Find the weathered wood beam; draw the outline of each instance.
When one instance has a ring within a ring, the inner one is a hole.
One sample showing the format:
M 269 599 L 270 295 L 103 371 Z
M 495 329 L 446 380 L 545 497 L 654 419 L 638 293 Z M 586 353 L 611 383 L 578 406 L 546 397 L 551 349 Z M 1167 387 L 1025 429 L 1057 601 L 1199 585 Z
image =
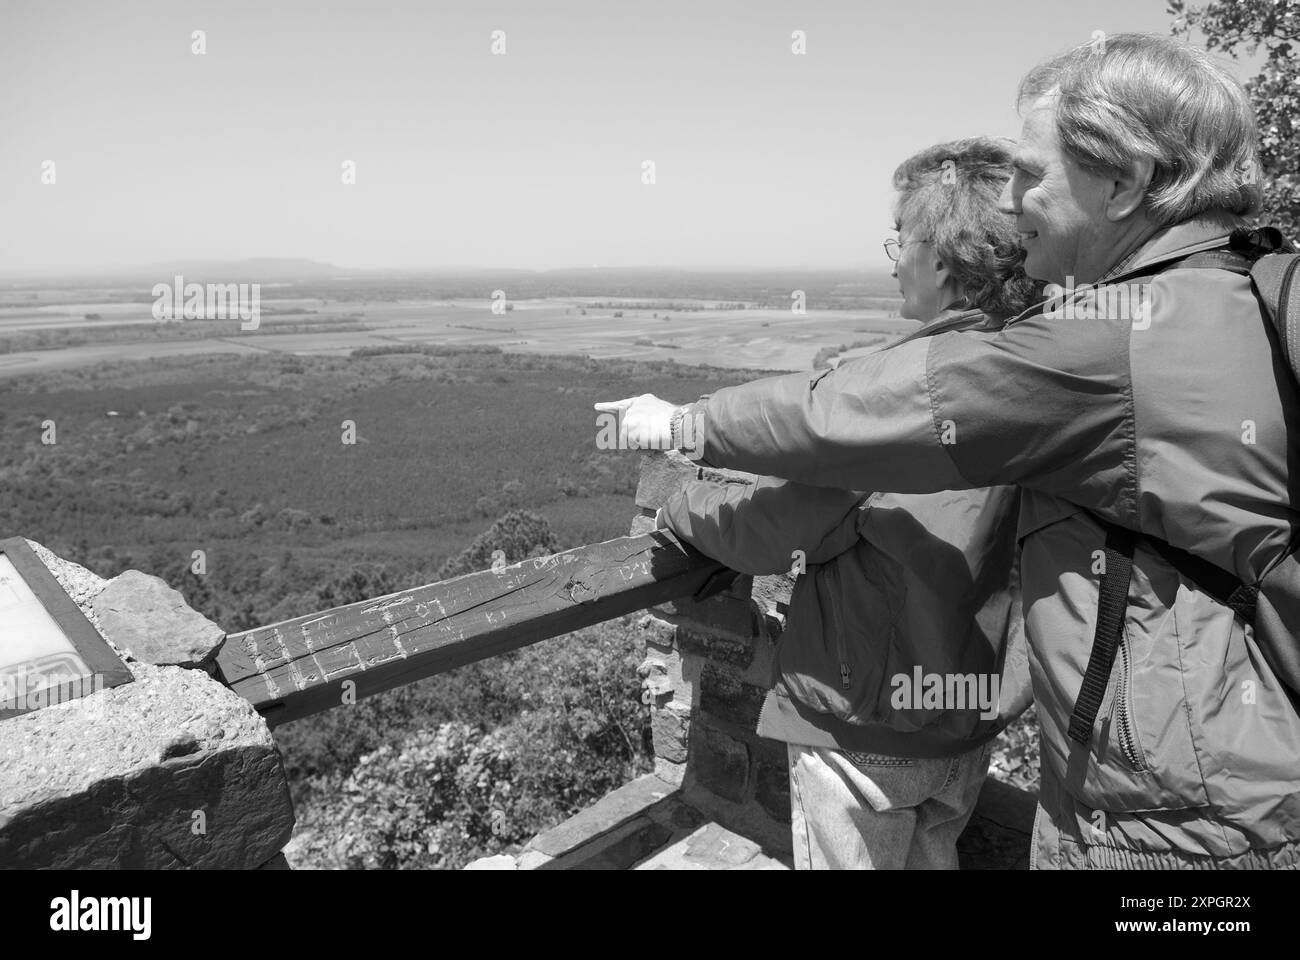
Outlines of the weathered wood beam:
M 616 539 L 355 603 L 229 636 L 216 657 L 218 678 L 252 703 L 271 725 L 305 717 L 345 702 L 345 691 L 357 699 L 673 599 L 704 595 L 735 575 L 662 530 L 646 535 Z

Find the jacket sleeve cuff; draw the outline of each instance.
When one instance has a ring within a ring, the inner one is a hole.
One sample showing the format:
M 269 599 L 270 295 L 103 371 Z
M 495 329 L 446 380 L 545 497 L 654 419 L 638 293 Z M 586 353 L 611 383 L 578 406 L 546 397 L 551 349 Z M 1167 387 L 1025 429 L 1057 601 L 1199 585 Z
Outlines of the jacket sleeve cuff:
M 672 448 L 682 453 L 693 461 L 702 461 L 704 450 L 703 423 L 703 402 L 697 402 L 678 406 L 673 412 L 670 419 L 671 441 Z

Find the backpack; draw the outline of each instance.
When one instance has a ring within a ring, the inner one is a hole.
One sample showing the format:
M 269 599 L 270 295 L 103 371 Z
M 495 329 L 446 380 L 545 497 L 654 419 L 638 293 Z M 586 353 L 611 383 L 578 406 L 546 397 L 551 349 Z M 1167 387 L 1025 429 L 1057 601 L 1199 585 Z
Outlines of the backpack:
M 1232 573 L 1160 539 L 1124 528 L 1093 514 L 1106 531 L 1105 564 L 1099 588 L 1098 612 L 1092 648 L 1068 729 L 1071 740 L 1087 745 L 1106 690 L 1125 620 L 1134 550 L 1139 538 L 1181 574 L 1251 627 L 1267 664 L 1284 683 L 1294 708 L 1300 709 L 1300 645 L 1296 641 L 1296 630 L 1300 625 L 1300 560 L 1297 541 L 1253 583 L 1243 583 Z M 1300 388 L 1300 256 L 1276 228 L 1238 229 L 1231 234 L 1227 246 L 1202 251 L 1157 266 L 1153 274 L 1169 269 L 1224 269 L 1249 277 L 1276 336 L 1275 349 L 1281 352 L 1294 379 Z

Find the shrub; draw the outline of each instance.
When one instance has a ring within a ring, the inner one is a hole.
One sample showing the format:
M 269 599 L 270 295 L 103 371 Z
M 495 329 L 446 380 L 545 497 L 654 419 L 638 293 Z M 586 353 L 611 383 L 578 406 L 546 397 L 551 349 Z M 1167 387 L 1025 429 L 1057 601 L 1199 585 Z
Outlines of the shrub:
M 296 867 L 375 868 L 458 868 L 476 857 L 509 851 L 653 766 L 647 707 L 641 704 L 636 665 L 640 655 L 639 628 L 629 619 L 602 624 L 396 690 L 274 731 L 295 784 L 299 829 L 289 852 Z M 482 725 L 460 719 L 469 714 L 483 719 Z
M 544 556 L 558 551 L 558 544 L 546 519 L 538 514 L 529 511 L 511 510 L 500 517 L 457 556 L 450 559 L 438 569 L 438 579 L 448 579 L 468 573 L 492 568 L 494 551 L 501 550 L 507 563 L 514 563 L 529 557 Z

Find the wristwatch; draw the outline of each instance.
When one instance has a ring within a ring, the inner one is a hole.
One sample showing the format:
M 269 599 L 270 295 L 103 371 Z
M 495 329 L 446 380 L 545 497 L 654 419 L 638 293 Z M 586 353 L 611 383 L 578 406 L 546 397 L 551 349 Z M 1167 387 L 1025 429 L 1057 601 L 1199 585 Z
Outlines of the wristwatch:
M 670 417 L 671 445 L 674 450 L 683 450 L 684 439 L 683 434 L 683 420 L 688 410 L 688 405 L 682 405 L 675 408 Z M 692 448 L 694 445 L 694 438 L 692 438 Z

